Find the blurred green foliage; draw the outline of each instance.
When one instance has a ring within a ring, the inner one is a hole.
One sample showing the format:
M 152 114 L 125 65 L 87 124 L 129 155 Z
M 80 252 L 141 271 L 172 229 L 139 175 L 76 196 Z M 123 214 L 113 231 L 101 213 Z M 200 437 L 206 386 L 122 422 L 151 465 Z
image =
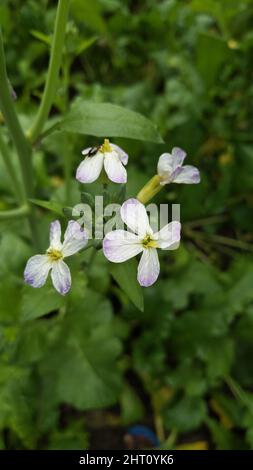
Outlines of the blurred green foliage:
M 253 36 L 251 28 L 253 17 L 253 0 L 125 0 L 73 0 L 66 38 L 63 63 L 57 96 L 48 126 L 67 112 L 71 102 L 79 99 L 113 103 L 141 113 L 156 123 L 165 144 L 115 139 L 130 155 L 128 170 L 128 195 L 132 197 L 155 172 L 158 156 L 176 145 L 187 150 L 189 161 L 200 168 L 203 181 L 195 187 L 170 186 L 156 197 L 157 202 L 180 203 L 183 237 L 180 250 L 162 254 L 160 281 L 144 292 L 145 309 L 139 312 L 127 295 L 140 307 L 138 293 L 128 286 L 123 293 L 114 280 L 122 274 L 113 272 L 101 253 L 97 253 L 96 264 L 89 267 L 90 250 L 82 254 L 81 264 L 74 258 L 71 267 L 74 282 L 70 295 L 63 299 L 48 285 L 39 291 L 23 286 L 22 276 L 26 260 L 33 254 L 26 225 L 17 221 L 1 221 L 0 262 L 0 448 L 86 448 L 89 444 L 90 421 L 99 416 L 97 428 L 117 428 L 140 422 L 153 426 L 164 448 L 202 440 L 211 449 L 253 449 L 253 255 L 253 172 L 253 91 L 252 70 Z M 17 96 L 16 106 L 25 129 L 31 124 L 43 90 L 57 2 L 27 0 L 2 0 L 0 7 L 0 22 L 3 28 L 9 77 Z M 69 169 L 73 175 L 80 158 L 80 150 L 94 143 L 94 138 L 62 133 L 49 135 L 35 150 L 36 198 L 70 206 L 80 201 L 77 182 L 66 192 L 65 182 Z M 3 163 L 0 158 L 0 209 L 7 209 L 15 205 Z M 54 215 L 40 207 L 40 229 L 47 247 L 48 224 Z M 2 121 L 0 131 L 8 136 Z

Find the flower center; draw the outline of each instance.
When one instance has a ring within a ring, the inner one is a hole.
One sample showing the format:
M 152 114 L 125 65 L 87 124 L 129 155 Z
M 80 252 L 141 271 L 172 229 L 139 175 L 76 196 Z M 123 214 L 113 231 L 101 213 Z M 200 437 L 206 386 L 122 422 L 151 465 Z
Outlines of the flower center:
M 104 153 L 108 152 L 112 152 L 112 148 L 111 148 L 109 139 L 104 139 L 104 143 L 101 146 L 99 150 L 100 150 L 100 152 Z
M 157 248 L 157 246 L 158 246 L 156 241 L 152 239 L 149 235 L 145 235 L 147 236 L 142 240 L 142 244 L 144 248 Z
M 49 248 L 47 251 L 47 254 L 51 261 L 57 261 L 63 258 L 63 254 L 62 253 L 60 250 L 56 250 L 56 249 Z

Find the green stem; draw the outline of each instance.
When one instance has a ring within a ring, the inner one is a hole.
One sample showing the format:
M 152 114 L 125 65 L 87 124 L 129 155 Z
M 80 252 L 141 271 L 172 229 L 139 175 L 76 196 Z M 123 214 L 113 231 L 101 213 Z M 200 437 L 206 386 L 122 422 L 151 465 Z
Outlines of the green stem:
M 31 157 L 31 147 L 24 134 L 17 117 L 10 92 L 9 84 L 7 75 L 1 27 L 0 29 L 0 78 L 1 76 L 0 85 L 0 108 L 4 117 L 5 122 L 8 128 L 16 148 L 19 159 L 25 193 L 25 197 L 26 203 L 29 198 L 33 196 L 33 171 Z M 39 242 L 33 209 L 31 207 L 29 219 L 29 222 L 34 244 L 39 248 Z
M 43 128 L 48 116 L 55 97 L 61 62 L 63 45 L 70 1 L 71 0 L 59 0 L 58 5 L 54 31 L 49 66 L 45 87 L 43 95 L 35 122 L 32 128 L 28 132 L 28 136 L 31 142 L 35 142 Z
M 14 194 L 18 203 L 23 202 L 25 202 L 25 193 L 23 185 L 22 185 L 17 176 L 17 173 L 12 161 L 12 157 L 9 151 L 9 149 L 3 137 L 0 132 L 0 151 L 2 155 L 10 180 Z
M 16 219 L 21 217 L 25 217 L 27 216 L 29 212 L 29 207 L 26 205 L 24 205 L 20 207 L 15 209 L 3 211 L 0 211 L 0 221 L 14 218 Z

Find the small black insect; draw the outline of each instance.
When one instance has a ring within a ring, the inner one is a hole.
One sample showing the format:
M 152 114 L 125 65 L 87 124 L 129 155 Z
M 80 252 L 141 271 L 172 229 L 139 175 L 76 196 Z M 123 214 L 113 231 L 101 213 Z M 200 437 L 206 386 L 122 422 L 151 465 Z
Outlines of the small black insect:
M 98 151 L 100 147 L 101 146 L 95 146 L 97 147 L 93 147 L 84 155 L 88 157 L 93 157 Z

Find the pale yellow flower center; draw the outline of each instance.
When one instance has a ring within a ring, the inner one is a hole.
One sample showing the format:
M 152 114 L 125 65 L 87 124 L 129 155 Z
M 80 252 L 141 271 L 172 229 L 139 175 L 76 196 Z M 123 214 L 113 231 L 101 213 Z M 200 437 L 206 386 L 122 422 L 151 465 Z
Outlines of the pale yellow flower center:
M 146 237 L 142 240 L 142 244 L 144 248 L 157 248 L 158 246 L 157 242 L 150 237 L 150 235 L 146 235 Z
M 63 255 L 61 251 L 59 250 L 54 249 L 50 248 L 47 250 L 47 254 L 50 259 L 50 261 L 57 261 L 63 258 Z
M 109 139 L 104 139 L 104 142 L 99 149 L 100 152 L 104 153 L 108 152 L 112 152 L 113 150 L 111 146 L 110 147 L 110 143 Z

